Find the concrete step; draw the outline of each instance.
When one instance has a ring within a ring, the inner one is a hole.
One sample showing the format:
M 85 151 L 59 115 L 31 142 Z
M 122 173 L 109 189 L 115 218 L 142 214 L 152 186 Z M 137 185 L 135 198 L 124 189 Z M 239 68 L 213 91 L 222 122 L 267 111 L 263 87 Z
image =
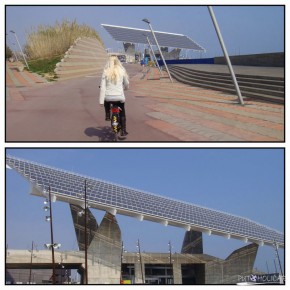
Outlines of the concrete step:
M 64 57 L 61 62 L 56 65 L 55 71 L 57 75 L 59 80 L 71 78 L 75 77 L 79 77 L 94 74 L 100 74 L 102 71 L 107 60 L 107 54 L 101 43 L 96 39 L 83 38 L 85 39 L 78 39 L 70 49 L 66 52 Z
M 57 74 L 62 75 L 74 73 L 84 73 L 88 72 L 89 73 L 102 71 L 103 68 L 91 67 L 89 68 L 76 68 L 69 70 L 65 69 L 67 70 L 61 70 L 57 71 Z
M 170 68 L 173 68 L 185 71 L 192 71 L 200 74 L 218 76 L 230 76 L 229 72 L 226 73 L 222 72 L 211 71 L 199 70 L 191 68 L 187 68 L 183 66 L 175 65 L 171 65 Z M 277 80 L 284 81 L 284 77 L 269 76 L 265 75 L 249 74 L 243 74 L 235 73 L 236 77 L 253 78 L 253 77 L 257 79 L 263 80 L 272 79 Z
M 172 77 L 181 82 L 187 84 L 191 86 L 201 87 L 203 88 L 210 89 L 218 91 L 222 91 L 228 93 L 236 95 L 236 92 L 234 86 L 222 86 L 218 83 L 214 83 L 211 81 L 204 83 L 199 82 L 191 79 L 187 79 L 182 76 L 178 75 L 174 72 L 171 72 Z M 241 92 L 244 97 L 248 97 L 260 99 L 267 101 L 279 103 L 284 103 L 284 93 L 283 96 L 278 96 L 277 97 L 276 92 L 270 91 L 261 90 L 257 89 L 253 91 L 249 90 L 249 88 L 240 86 L 240 88 Z
M 254 79 L 252 78 L 242 76 L 242 77 L 237 78 L 242 95 L 248 97 L 257 98 L 274 102 L 284 103 L 285 94 L 284 85 L 284 81 L 282 87 L 281 81 L 276 79 L 272 80 L 268 77 L 264 78 L 265 77 L 261 78 L 254 76 Z M 236 94 L 236 92 L 230 76 L 225 77 L 225 74 L 216 73 L 216 77 L 214 77 L 215 73 L 206 73 L 198 71 L 198 73 L 192 70 L 176 67 L 170 67 L 171 75 L 177 80 L 192 86 L 196 86 Z M 267 80 L 269 84 L 260 83 L 260 80 L 266 81 Z
M 108 56 L 106 55 L 86 56 L 88 55 L 65 55 L 63 59 L 63 62 L 74 61 L 97 61 L 101 59 L 102 60 L 107 60 Z
M 76 48 L 66 53 L 66 55 L 73 56 L 80 56 L 78 55 L 85 56 L 96 56 L 101 55 L 104 53 L 100 50 L 101 51 L 95 50 L 81 50 Z
M 55 73 L 60 74 L 66 73 L 70 73 L 72 71 L 85 71 L 98 70 L 102 70 L 103 68 L 102 66 L 98 66 L 94 65 L 95 66 L 79 66 L 67 67 L 63 67 L 57 68 L 55 69 Z
M 195 75 L 194 76 L 207 79 L 212 78 L 217 79 L 221 82 L 232 82 L 232 80 L 230 74 L 219 73 L 207 72 L 200 71 L 178 67 L 172 66 L 174 67 L 170 67 L 172 70 L 177 72 L 181 72 L 186 75 L 191 76 Z M 247 75 L 236 74 L 236 77 L 238 81 L 242 81 L 246 82 L 264 84 L 271 85 L 280 86 L 284 87 L 284 78 L 276 77 L 259 76 Z
M 58 64 L 57 64 L 56 68 L 66 68 L 70 69 L 72 67 L 83 67 L 81 66 L 93 67 L 98 66 L 99 62 L 98 61 L 99 59 L 94 60 L 96 61 L 75 61 L 71 62 L 71 61 L 66 62 L 62 62 Z
M 59 74 L 58 76 L 58 80 L 65 80 L 70 79 L 83 77 L 90 76 L 98 76 L 102 74 L 102 70 L 95 70 L 91 71 L 85 70 L 86 71 L 81 71 L 67 72 L 64 74 Z
M 91 43 L 93 44 L 82 43 L 78 43 L 76 46 L 77 48 L 87 50 L 85 49 L 93 50 L 98 49 L 100 50 L 104 50 L 103 46 L 100 46 L 102 45 L 95 43 L 96 44 Z
M 103 45 L 98 39 L 92 38 L 88 38 L 84 37 L 86 38 L 81 38 L 76 42 L 79 44 L 93 45 L 97 44 L 96 45 L 103 47 Z
M 269 81 L 262 80 L 262 83 L 259 79 L 253 78 L 251 78 L 237 77 L 238 84 L 242 86 L 246 86 L 255 88 L 256 87 L 263 88 L 267 90 L 279 91 L 284 93 L 284 82 L 272 80 L 267 80 Z M 171 70 L 177 74 L 183 75 L 185 78 L 203 81 L 205 82 L 209 81 L 218 82 L 223 85 L 231 85 L 233 84 L 232 79 L 230 76 L 221 78 L 220 76 L 215 77 L 213 76 L 210 77 L 186 71 L 180 71 L 173 68 Z
M 239 80 L 238 82 L 240 89 L 245 88 L 250 92 L 257 92 L 282 97 L 284 97 L 284 89 L 278 86 L 274 86 L 260 85 L 256 83 L 240 82 Z M 173 72 L 180 77 L 188 81 L 192 81 L 192 83 L 199 83 L 206 84 L 218 87 L 229 88 L 235 88 L 231 79 L 227 82 L 221 82 L 218 78 L 214 79 L 212 78 L 204 79 L 196 78 L 193 76 L 188 76 L 179 72 Z

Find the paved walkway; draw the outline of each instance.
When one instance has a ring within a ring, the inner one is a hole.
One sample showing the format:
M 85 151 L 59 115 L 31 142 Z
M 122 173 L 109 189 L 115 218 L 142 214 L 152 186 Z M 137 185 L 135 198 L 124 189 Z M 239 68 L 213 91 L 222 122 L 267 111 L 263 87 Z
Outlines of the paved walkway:
M 157 129 L 167 133 L 182 141 L 221 141 L 225 142 L 232 141 L 249 141 L 253 142 L 268 141 L 284 141 L 284 105 L 263 102 L 246 98 L 244 106 L 239 105 L 237 101 L 237 97 L 229 94 L 206 89 L 188 86 L 177 82 L 171 83 L 168 78 L 163 78 L 159 80 L 160 74 L 155 67 L 147 74 L 147 78 L 140 79 L 137 75 L 130 89 L 143 98 L 152 98 L 157 101 L 147 107 L 152 111 L 147 114 L 153 119 L 146 123 Z
M 9 99 L 18 100 L 23 100 L 23 97 L 20 92 L 20 89 L 24 90 L 23 89 L 37 86 L 41 84 L 47 84 L 48 82 L 43 78 L 37 74 L 33 73 L 30 72 L 26 70 L 20 71 L 21 70 L 17 69 L 23 65 L 19 62 L 14 62 L 12 63 L 7 61 L 6 64 L 6 100 L 11 100 Z
M 161 78 L 157 68 L 144 68 L 140 72 L 140 66 L 132 65 L 125 65 L 131 76 L 130 90 L 126 92 L 127 98 L 127 123 L 130 133 L 125 141 L 152 142 L 160 141 L 173 142 L 179 141 L 202 142 L 278 142 L 284 141 L 284 105 L 264 102 L 245 98 L 245 106 L 238 105 L 236 96 L 220 92 L 190 86 L 176 82 L 171 83 L 168 77 Z M 6 73 L 6 86 L 8 93 L 6 111 L 6 125 L 7 141 L 87 141 L 111 141 L 103 136 L 109 128 L 103 126 L 103 111 L 98 108 L 96 116 L 98 79 L 89 78 L 76 80 L 69 82 L 57 82 L 48 87 L 45 81 L 26 71 L 20 73 L 15 67 L 9 64 Z M 83 128 L 87 128 L 84 135 Z

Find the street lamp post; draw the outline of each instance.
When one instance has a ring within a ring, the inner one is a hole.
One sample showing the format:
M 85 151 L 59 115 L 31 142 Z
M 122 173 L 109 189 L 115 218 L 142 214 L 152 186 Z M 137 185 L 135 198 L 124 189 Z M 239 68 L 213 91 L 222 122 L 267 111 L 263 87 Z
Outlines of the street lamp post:
M 88 269 L 87 252 L 87 180 L 85 179 L 84 195 L 85 209 L 85 213 L 84 211 L 85 217 L 85 284 L 88 284 Z
M 14 34 L 16 40 L 20 49 L 22 55 L 28 69 L 29 69 L 29 65 L 28 64 L 25 56 L 22 49 L 17 36 L 16 32 L 12 30 L 9 31 Z
M 58 249 L 61 245 L 62 244 L 54 243 L 53 230 L 53 218 L 52 214 L 51 195 L 51 189 L 49 185 L 48 190 L 48 202 L 47 199 L 44 203 L 45 205 L 43 209 L 46 211 L 50 210 L 49 211 L 50 215 L 48 216 L 46 216 L 46 221 L 50 221 L 50 229 L 51 243 L 49 244 L 45 244 L 45 248 L 46 247 L 51 250 L 52 254 L 52 267 L 53 271 L 52 276 L 52 283 L 55 284 L 56 284 L 55 265 L 55 256 L 54 249 Z M 47 203 L 49 204 L 47 207 Z
M 122 240 L 121 253 L 121 262 L 120 277 L 120 285 L 122 281 L 122 266 L 123 260 L 124 246 L 123 242 Z
M 15 52 L 13 48 L 11 48 L 11 50 L 17 62 L 18 62 L 18 58 L 16 53 Z M 6 32 L 6 36 L 8 37 L 9 36 Z M 12 45 L 15 45 L 15 43 L 12 43 Z
M 30 265 L 29 280 L 29 284 L 31 284 L 31 280 L 32 270 L 32 266 L 33 254 L 34 244 L 32 240 L 31 254 Z
M 275 250 L 279 265 L 280 269 L 280 272 L 282 276 L 284 275 L 283 272 L 281 263 L 278 250 L 278 246 L 276 241 L 275 240 L 273 245 L 275 249 Z
M 143 36 L 146 36 L 147 41 L 149 46 L 155 62 L 156 62 L 156 64 L 160 73 L 161 77 L 163 77 L 162 71 L 160 67 L 156 57 L 150 41 L 148 35 L 143 34 L 145 35 Z
M 145 284 L 144 280 L 143 267 L 141 255 L 141 252 L 139 239 L 138 238 L 137 244 L 139 259 L 141 268 L 142 282 L 144 284 Z
M 172 268 L 172 281 L 174 285 L 174 279 L 173 266 L 173 262 L 174 260 L 172 258 L 172 245 L 170 240 L 168 244 L 169 248 L 169 261 Z
M 50 226 L 51 240 L 51 244 L 52 258 L 52 262 L 53 270 L 52 281 L 54 285 L 55 283 L 55 261 L 54 250 L 54 246 L 53 229 L 53 221 L 52 214 L 51 197 L 51 189 L 49 185 L 49 203 L 50 219 Z
M 173 82 L 172 78 L 164 58 L 158 42 L 154 32 L 151 25 L 150 21 L 147 19 L 143 19 L 142 21 L 148 24 L 154 38 L 155 42 L 157 46 L 161 57 L 167 72 L 169 76 L 171 82 Z
M 232 67 L 230 59 L 225 45 L 223 39 L 222 35 L 220 31 L 219 26 L 215 17 L 214 10 L 213 12 L 212 6 L 208 6 L 208 9 L 212 19 L 214 26 L 220 42 L 224 55 L 226 59 L 227 64 L 230 71 L 231 76 L 235 87 L 236 92 L 238 96 L 240 104 L 243 105 L 244 105 L 243 97 L 242 97 L 238 83 L 236 79 L 234 71 Z

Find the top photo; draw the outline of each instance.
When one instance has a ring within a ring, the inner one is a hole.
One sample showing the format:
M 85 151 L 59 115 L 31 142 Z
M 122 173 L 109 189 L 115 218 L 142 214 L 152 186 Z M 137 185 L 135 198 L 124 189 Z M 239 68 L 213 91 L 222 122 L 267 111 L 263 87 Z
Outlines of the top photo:
M 184 143 L 207 142 L 214 143 L 237 142 L 285 142 L 285 5 L 184 6 L 174 5 L 170 6 L 86 5 L 5 5 L 5 142 L 75 142 L 79 143 L 102 142 L 159 142 Z

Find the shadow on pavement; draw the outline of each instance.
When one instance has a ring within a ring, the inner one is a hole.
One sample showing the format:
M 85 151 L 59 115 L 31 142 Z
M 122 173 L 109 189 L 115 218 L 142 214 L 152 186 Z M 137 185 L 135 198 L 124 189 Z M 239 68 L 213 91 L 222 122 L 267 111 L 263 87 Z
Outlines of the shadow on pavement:
M 86 128 L 84 132 L 87 136 L 92 137 L 96 136 L 97 137 L 99 138 L 99 141 L 104 142 L 114 142 L 115 138 L 115 136 L 113 132 L 112 131 L 111 127 L 105 126 L 107 127 L 92 127 Z
M 94 137 L 94 136 L 98 137 L 100 142 L 114 142 L 115 140 L 115 136 L 113 132 L 112 131 L 111 127 L 107 127 L 109 126 L 105 127 L 92 127 L 88 128 L 85 130 L 85 134 L 90 137 Z M 124 137 L 118 136 L 118 140 L 122 141 L 126 140 L 126 137 Z

